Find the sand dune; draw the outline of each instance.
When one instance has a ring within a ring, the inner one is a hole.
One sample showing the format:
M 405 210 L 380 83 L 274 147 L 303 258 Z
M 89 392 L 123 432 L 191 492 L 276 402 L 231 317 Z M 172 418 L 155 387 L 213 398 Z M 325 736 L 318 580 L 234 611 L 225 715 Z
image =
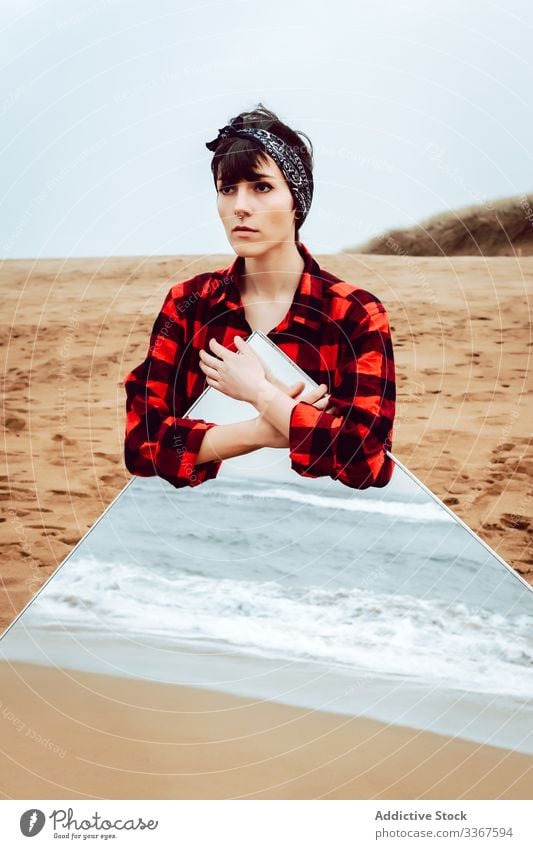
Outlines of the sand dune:
M 122 377 L 145 357 L 151 325 L 171 284 L 194 274 L 230 263 L 230 255 L 222 256 L 5 261 L 2 267 L 3 313 L 1 331 L 5 361 L 4 426 L 5 473 L 1 477 L 1 536 L 4 556 L 0 628 L 6 627 L 130 479 L 123 463 L 124 399 Z M 500 258 L 423 258 L 343 254 L 316 257 L 324 268 L 375 293 L 387 306 L 392 323 L 398 381 L 398 404 L 393 453 L 533 585 L 532 457 L 530 447 L 533 398 L 528 380 L 532 347 L 528 299 L 533 277 L 533 259 Z
M 513 256 L 520 257 L 533 255 L 533 194 L 524 194 L 519 196 L 504 198 L 451 211 L 447 210 L 432 216 L 409 228 L 397 228 L 380 235 L 363 244 L 347 250 L 354 253 L 389 255 L 430 256 Z

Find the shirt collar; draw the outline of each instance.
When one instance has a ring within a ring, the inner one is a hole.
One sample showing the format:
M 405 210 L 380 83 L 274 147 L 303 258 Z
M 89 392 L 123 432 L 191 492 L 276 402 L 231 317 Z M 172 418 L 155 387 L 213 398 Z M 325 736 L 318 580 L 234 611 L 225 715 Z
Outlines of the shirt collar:
M 298 287 L 286 317 L 278 327 L 279 331 L 285 330 L 293 321 L 318 328 L 323 324 L 323 292 L 320 266 L 302 242 L 297 242 L 297 248 L 305 263 Z M 225 300 L 227 308 L 243 308 L 239 288 L 239 284 L 244 267 L 244 257 L 237 256 L 230 266 L 215 272 L 222 277 L 220 291 L 216 293 L 212 303 L 217 304 Z

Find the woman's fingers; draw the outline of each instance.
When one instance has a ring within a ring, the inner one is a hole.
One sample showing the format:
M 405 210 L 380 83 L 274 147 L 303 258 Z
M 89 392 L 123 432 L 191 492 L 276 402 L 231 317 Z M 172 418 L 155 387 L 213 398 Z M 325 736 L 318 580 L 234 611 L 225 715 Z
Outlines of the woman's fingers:
M 289 386 L 279 379 L 269 370 L 266 375 L 269 382 L 274 386 L 287 394 L 289 393 Z
M 223 361 L 216 358 L 209 358 L 209 362 L 206 358 L 202 359 L 200 356 L 199 367 L 206 376 L 216 379 L 220 377 L 224 370 L 225 364 Z
M 217 357 L 209 354 L 204 349 L 200 349 L 199 355 L 201 360 L 200 365 L 204 364 L 213 368 L 222 363 L 223 361 Z
M 299 400 L 312 404 L 316 408 L 331 414 L 338 414 L 338 406 L 329 404 L 330 396 L 325 383 L 306 392 Z M 254 351 L 255 358 L 261 363 L 265 371 L 265 376 L 271 384 L 292 398 L 296 398 L 305 390 L 305 382 L 301 380 L 289 385 L 278 379 Z M 224 368 L 225 364 L 224 360 L 208 354 L 204 349 L 200 349 L 200 366 L 208 379 L 213 381 L 220 377 L 221 372 Z M 229 353 L 226 348 L 214 340 L 210 340 L 212 348 Z M 236 344 L 243 354 L 248 346 L 237 344 L 241 337 L 235 337 Z
M 200 366 L 202 370 L 207 376 L 211 378 L 216 379 L 219 377 L 219 372 L 209 366 L 205 365 L 206 364 L 201 363 Z
M 222 359 L 226 357 L 230 357 L 236 355 L 230 351 L 224 346 L 214 338 L 210 338 L 208 343 L 216 355 Z
M 265 372 L 265 365 L 262 360 L 256 352 L 245 341 L 242 337 L 238 336 L 234 336 L 234 343 L 237 349 L 237 354 L 241 354 L 257 361 Z
M 271 384 L 281 391 L 293 398 L 298 396 L 302 392 L 305 387 L 305 383 L 302 381 L 298 381 L 290 386 L 278 378 L 268 369 L 265 374 L 266 378 Z
M 299 381 L 294 384 L 288 388 L 288 393 L 291 398 L 296 398 L 302 392 L 305 387 L 305 383 L 303 381 Z
M 325 384 L 321 384 L 320 386 L 309 391 L 300 399 L 312 404 L 316 409 L 323 410 L 328 413 L 335 415 L 339 413 L 338 405 L 330 404 L 330 393 L 326 393 L 327 387 Z
M 338 413 L 338 408 L 334 405 L 329 405 L 330 395 L 327 391 L 326 383 L 305 392 L 299 400 L 312 404 L 316 408 L 334 414 Z M 305 388 L 305 384 L 303 380 L 298 381 L 291 385 L 285 383 L 274 375 L 258 355 L 255 355 L 265 370 L 265 375 L 268 381 L 277 388 L 292 398 L 297 398 Z M 224 360 L 208 354 L 204 349 L 200 349 L 200 366 L 207 377 L 216 380 L 220 375 L 220 369 L 224 369 Z M 214 344 L 210 347 L 229 353 L 226 348 L 214 340 L 209 340 Z M 236 346 L 244 353 L 247 347 L 245 344 Z M 236 342 L 241 338 L 235 337 Z
M 330 404 L 330 395 L 328 395 L 314 403 L 315 408 L 323 410 L 329 414 L 337 415 L 339 412 L 338 406 L 334 404 Z
M 308 403 L 315 404 L 315 402 L 322 398 L 322 397 L 327 391 L 327 387 L 325 384 L 322 384 L 318 387 L 310 390 L 300 399 Z

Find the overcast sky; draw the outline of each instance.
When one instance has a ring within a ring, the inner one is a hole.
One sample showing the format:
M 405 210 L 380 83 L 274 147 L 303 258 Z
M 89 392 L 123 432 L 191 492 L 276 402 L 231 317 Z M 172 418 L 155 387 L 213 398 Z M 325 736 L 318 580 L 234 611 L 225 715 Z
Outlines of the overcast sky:
M 397 1 L 330 0 L 319 5 L 297 0 L 196 3 L 179 0 L 48 0 L 0 0 L 0 131 L 2 182 L 0 257 L 34 257 L 232 253 L 216 211 L 216 197 L 209 166 L 211 154 L 204 146 L 231 117 L 261 101 L 292 126 L 309 134 L 315 149 L 315 196 L 300 238 L 313 253 L 338 252 L 394 226 L 407 226 L 442 210 L 533 191 L 533 76 L 532 72 L 533 10 L 530 0 Z

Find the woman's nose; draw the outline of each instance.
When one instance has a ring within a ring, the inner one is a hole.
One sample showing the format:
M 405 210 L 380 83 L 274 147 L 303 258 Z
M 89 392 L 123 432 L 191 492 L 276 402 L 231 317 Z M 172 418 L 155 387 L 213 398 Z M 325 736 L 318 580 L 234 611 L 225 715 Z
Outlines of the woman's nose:
M 235 196 L 234 211 L 236 215 L 249 212 L 249 202 L 248 191 L 246 187 L 238 187 Z

